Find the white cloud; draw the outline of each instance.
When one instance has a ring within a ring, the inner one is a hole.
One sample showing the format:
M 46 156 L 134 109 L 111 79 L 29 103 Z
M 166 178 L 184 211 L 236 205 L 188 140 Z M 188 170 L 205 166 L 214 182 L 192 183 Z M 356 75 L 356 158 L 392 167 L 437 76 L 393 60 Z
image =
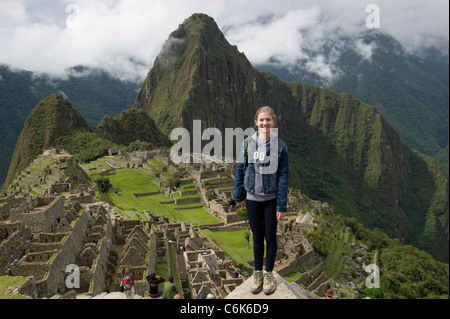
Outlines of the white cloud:
M 373 42 L 369 44 L 365 44 L 363 40 L 362 39 L 358 39 L 355 43 L 355 45 L 354 47 L 356 52 L 361 55 L 364 59 L 371 61 L 373 51 L 376 47 L 376 44 Z
M 310 72 L 316 74 L 322 78 L 326 79 L 327 80 L 332 80 L 339 72 L 339 70 L 332 64 L 327 63 L 324 56 L 320 55 L 313 57 L 306 62 L 305 65 L 306 69 Z
M 307 30 L 314 29 L 317 25 L 320 18 L 320 9 L 317 5 L 311 8 L 304 10 L 292 10 L 279 17 L 273 17 L 269 22 L 263 21 L 259 21 L 238 26 L 231 29 L 227 32 L 227 37 L 230 42 L 237 45 L 240 51 L 244 52 L 255 64 L 260 64 L 265 63 L 272 58 L 279 63 L 284 64 L 306 57 L 302 49 L 305 47 L 305 41 L 315 46 L 317 45 L 308 39 L 305 39 L 301 32 L 303 30 Z
M 23 24 L 27 19 L 26 10 L 22 3 L 12 0 L 2 0 L 0 3 L 0 28 L 6 28 L 11 27 L 18 24 Z
M 373 0 L 269 0 L 192 0 L 188 1 L 174 0 L 0 0 L 0 62 L 28 70 L 61 74 L 68 68 L 79 64 L 108 69 L 111 73 L 123 78 L 142 79 L 147 74 L 166 39 L 184 20 L 194 13 L 203 12 L 214 18 L 231 44 L 235 44 L 255 64 L 274 62 L 287 65 L 302 61 L 306 68 L 324 77 L 331 77 L 337 72 L 334 63 L 339 55 L 340 38 L 366 30 L 364 23 L 368 13 L 364 10 Z M 376 0 L 380 10 L 381 29 L 394 36 L 411 50 L 423 44 L 439 44 L 444 47 L 448 47 L 448 2 L 441 0 Z M 358 47 L 360 53 L 368 57 L 371 51 L 360 43 Z M 331 52 L 324 53 L 325 43 Z

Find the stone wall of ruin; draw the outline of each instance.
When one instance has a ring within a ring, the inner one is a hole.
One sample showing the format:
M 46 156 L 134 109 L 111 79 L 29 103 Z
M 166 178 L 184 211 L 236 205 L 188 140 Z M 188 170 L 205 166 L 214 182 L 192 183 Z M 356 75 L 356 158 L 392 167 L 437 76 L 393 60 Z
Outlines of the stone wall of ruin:
M 39 205 L 33 205 L 34 209 L 28 210 L 22 207 L 14 208 L 10 210 L 10 218 L 12 222 L 21 221 L 34 232 L 51 232 L 55 230 L 60 220 L 64 217 L 65 209 L 64 210 L 65 199 L 62 197 L 58 197 L 52 201 L 49 206 L 44 209 L 39 209 L 37 206 Z

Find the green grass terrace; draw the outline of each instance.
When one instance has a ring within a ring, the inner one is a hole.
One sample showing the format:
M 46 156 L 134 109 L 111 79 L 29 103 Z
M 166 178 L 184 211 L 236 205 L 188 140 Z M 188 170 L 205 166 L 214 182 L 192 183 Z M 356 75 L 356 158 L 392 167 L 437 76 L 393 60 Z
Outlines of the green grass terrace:
M 147 219 L 143 211 L 149 211 L 155 215 L 164 215 L 172 220 L 185 221 L 190 223 L 199 225 L 214 224 L 219 224 L 221 221 L 208 212 L 201 204 L 198 194 L 194 195 L 182 196 L 178 194 L 173 195 L 178 199 L 198 197 L 198 203 L 181 204 L 177 205 L 174 198 L 167 197 L 161 191 L 162 188 L 153 183 L 154 177 L 141 170 L 135 169 L 121 168 L 123 169 L 115 169 L 112 175 L 107 175 L 114 189 L 118 189 L 118 193 L 109 192 L 108 197 L 108 201 L 118 212 L 131 219 L 136 219 L 141 217 Z M 94 180 L 100 175 L 97 175 L 98 169 L 87 172 Z M 94 163 L 86 164 L 91 166 L 105 163 L 101 158 Z M 194 189 L 194 185 L 186 184 L 182 186 L 185 188 L 190 186 Z M 153 193 L 150 195 L 140 195 L 136 196 L 135 194 L 146 194 Z M 97 197 L 101 197 L 96 189 Z

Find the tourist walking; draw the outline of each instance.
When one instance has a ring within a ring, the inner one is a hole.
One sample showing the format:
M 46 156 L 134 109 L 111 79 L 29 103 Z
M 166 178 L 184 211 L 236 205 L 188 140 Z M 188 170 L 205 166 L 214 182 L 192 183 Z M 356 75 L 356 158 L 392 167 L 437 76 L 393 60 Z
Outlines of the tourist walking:
M 242 206 L 246 204 L 248 218 L 253 237 L 254 266 L 253 283 L 251 287 L 251 292 L 256 294 L 263 290 L 266 295 L 271 294 L 276 290 L 276 286 L 273 271 L 277 250 L 277 240 L 276 233 L 278 221 L 284 219 L 287 208 L 289 165 L 287 146 L 278 136 L 273 128 L 276 122 L 276 116 L 271 107 L 265 106 L 256 111 L 255 120 L 258 131 L 252 136 L 244 139 L 236 169 L 233 197 L 238 204 Z M 265 269 L 263 273 L 264 247 L 264 239 L 267 243 Z
M 120 284 L 121 290 L 122 291 L 124 292 L 126 299 L 134 299 L 134 290 L 135 280 L 134 276 L 130 273 L 130 269 L 126 268 Z

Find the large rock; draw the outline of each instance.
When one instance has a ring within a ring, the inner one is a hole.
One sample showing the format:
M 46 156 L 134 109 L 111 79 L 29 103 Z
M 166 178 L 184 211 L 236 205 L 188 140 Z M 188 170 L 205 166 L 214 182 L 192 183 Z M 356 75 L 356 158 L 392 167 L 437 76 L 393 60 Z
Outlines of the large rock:
M 253 275 L 247 280 L 231 292 L 225 299 L 316 299 L 318 298 L 297 284 L 288 282 L 281 277 L 277 272 L 274 272 L 274 276 L 276 281 L 277 289 L 273 294 L 269 295 L 265 295 L 263 291 L 258 294 L 254 294 L 250 292 L 250 287 L 253 281 Z

